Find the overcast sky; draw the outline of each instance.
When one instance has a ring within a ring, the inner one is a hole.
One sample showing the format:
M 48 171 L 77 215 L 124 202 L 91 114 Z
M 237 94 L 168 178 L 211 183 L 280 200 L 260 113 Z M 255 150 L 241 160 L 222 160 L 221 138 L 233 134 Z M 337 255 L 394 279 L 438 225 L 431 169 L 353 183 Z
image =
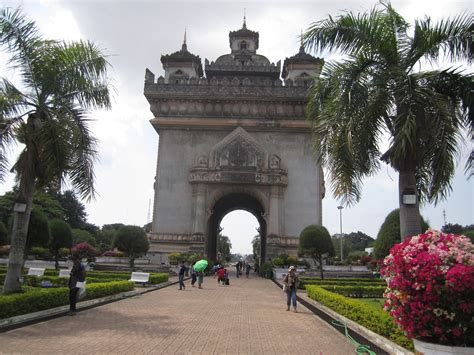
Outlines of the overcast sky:
M 365 11 L 370 9 L 377 1 L 253 1 L 246 2 L 224 1 L 147 1 L 95 0 L 60 1 L 52 0 L 22 1 L 0 0 L 2 6 L 16 7 L 21 6 L 28 17 L 35 20 L 42 33 L 48 38 L 72 40 L 87 39 L 96 42 L 108 55 L 113 68 L 109 74 L 116 88 L 113 109 L 107 112 L 95 112 L 90 116 L 95 120 L 92 127 L 100 142 L 100 161 L 96 166 L 98 199 L 86 205 L 90 222 L 99 225 L 114 223 L 143 225 L 149 221 L 149 211 L 154 192 L 153 187 L 157 154 L 158 136 L 148 121 L 153 117 L 143 93 L 145 67 L 149 69 L 157 76 L 164 74 L 159 56 L 180 50 L 186 26 L 188 50 L 204 59 L 215 60 L 219 55 L 230 53 L 228 35 L 229 31 L 241 28 L 245 7 L 248 28 L 260 33 L 258 53 L 266 56 L 272 62 L 294 55 L 299 49 L 298 37 L 301 31 L 313 22 L 346 10 Z M 357 205 L 343 209 L 343 232 L 361 231 L 375 238 L 379 228 L 387 214 L 398 206 L 398 174 L 384 164 L 379 174 L 365 181 L 362 199 Z M 472 145 L 467 141 L 459 158 L 458 168 L 450 197 L 436 206 L 423 206 L 422 213 L 432 227 L 439 228 L 444 224 L 443 213 L 445 209 L 447 221 L 464 225 L 474 223 L 473 199 L 474 179 L 468 181 L 462 170 Z M 454 1 L 415 0 L 411 1 L 392 1 L 392 5 L 411 23 L 415 19 L 427 15 L 435 19 L 473 10 L 472 1 Z M 223 233 L 230 236 L 234 252 L 251 253 L 250 239 L 256 234 L 257 220 L 247 212 L 236 211 L 227 215 L 222 222 Z M 332 234 L 339 233 L 339 220 L 338 201 L 334 199 L 328 187 L 323 204 L 323 223 Z M 12 189 L 14 176 L 10 176 L 5 184 L 0 185 L 0 195 Z M 0 76 L 5 75 L 5 53 L 0 53 Z M 331 57 L 326 53 L 312 53 L 327 60 Z M 12 162 L 16 152 L 12 152 Z

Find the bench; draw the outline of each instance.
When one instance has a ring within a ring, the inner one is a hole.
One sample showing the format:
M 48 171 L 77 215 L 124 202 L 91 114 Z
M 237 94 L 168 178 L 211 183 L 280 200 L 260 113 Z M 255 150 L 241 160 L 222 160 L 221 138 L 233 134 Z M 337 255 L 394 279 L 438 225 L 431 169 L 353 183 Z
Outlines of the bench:
M 145 285 L 145 284 L 149 282 L 150 273 L 134 272 L 132 272 L 131 277 L 129 281 L 131 281 L 137 283 L 142 283 L 144 287 Z
M 70 270 L 68 269 L 61 269 L 60 268 L 58 277 L 69 277 L 70 275 Z
M 27 276 L 44 276 L 45 268 L 29 268 Z

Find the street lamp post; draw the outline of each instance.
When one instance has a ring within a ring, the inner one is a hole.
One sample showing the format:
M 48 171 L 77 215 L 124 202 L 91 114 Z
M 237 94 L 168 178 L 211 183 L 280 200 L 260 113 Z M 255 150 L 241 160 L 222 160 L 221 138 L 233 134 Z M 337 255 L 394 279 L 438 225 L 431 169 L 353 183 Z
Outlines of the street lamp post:
M 343 206 L 341 205 L 336 207 L 339 209 L 340 215 L 340 253 L 341 263 L 343 259 L 343 242 L 342 225 L 342 212 Z

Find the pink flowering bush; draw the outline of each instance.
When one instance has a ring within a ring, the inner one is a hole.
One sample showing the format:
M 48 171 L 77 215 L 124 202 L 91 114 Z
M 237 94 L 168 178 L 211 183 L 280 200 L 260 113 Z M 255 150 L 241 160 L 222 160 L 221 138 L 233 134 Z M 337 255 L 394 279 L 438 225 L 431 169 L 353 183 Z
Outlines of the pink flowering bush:
M 79 254 L 81 258 L 90 258 L 95 256 L 98 254 L 96 249 L 88 243 L 86 242 L 81 242 L 81 243 L 74 245 L 71 250 L 72 254 Z
M 389 311 L 394 320 L 405 332 L 408 337 L 440 344 L 474 346 L 474 246 L 467 237 L 461 235 L 447 234 L 438 231 L 430 230 L 425 233 L 409 238 L 391 248 L 389 255 L 385 258 L 381 273 L 386 279 L 388 286 L 384 294 L 386 300 L 384 306 L 385 310 Z

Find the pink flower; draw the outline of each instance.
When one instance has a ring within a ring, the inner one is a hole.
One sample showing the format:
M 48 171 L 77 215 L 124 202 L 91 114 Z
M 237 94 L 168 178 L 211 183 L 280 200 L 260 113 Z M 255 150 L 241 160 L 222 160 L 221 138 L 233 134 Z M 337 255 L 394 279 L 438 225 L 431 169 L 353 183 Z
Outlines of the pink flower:
M 404 330 L 409 337 L 416 338 L 453 345 L 467 344 L 472 341 L 468 334 L 474 314 L 474 261 L 474 247 L 468 238 L 459 235 L 442 233 L 438 231 L 431 230 L 425 233 L 408 238 L 392 247 L 390 251 L 390 255 L 385 258 L 381 273 L 385 277 L 388 287 L 384 295 L 386 300 L 384 307 Z

